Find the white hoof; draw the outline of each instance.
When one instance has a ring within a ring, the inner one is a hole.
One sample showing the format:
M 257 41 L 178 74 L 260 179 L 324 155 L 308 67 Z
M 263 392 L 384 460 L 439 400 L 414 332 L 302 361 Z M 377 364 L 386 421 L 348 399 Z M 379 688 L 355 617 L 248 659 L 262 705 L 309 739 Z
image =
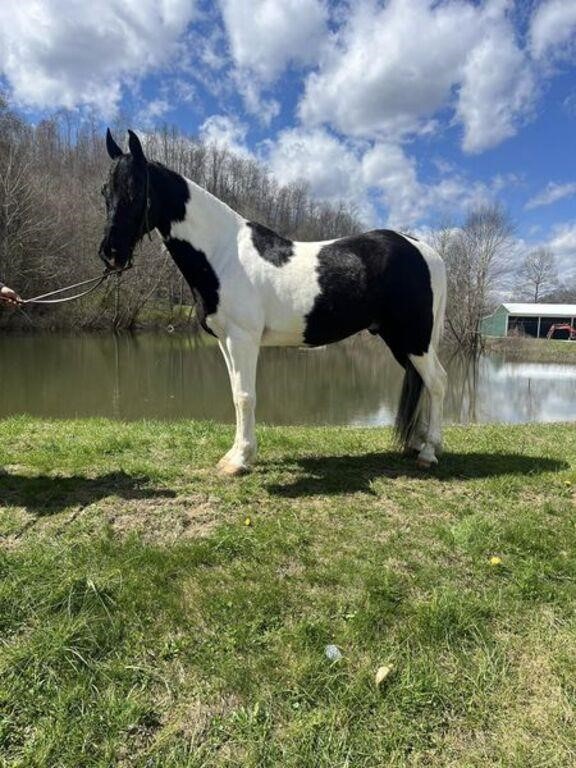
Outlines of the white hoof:
M 430 446 L 426 446 L 418 455 L 416 463 L 419 468 L 423 469 L 427 469 L 434 465 L 438 464 L 438 460 L 433 450 Z
M 224 468 L 225 467 L 230 463 L 233 453 L 234 452 L 230 451 L 223 456 L 221 458 L 216 465 L 218 469 Z
M 251 467 L 245 464 L 237 464 L 230 460 L 225 460 L 225 457 L 218 462 L 217 468 L 220 475 L 228 477 L 236 477 L 244 475 L 251 471 Z

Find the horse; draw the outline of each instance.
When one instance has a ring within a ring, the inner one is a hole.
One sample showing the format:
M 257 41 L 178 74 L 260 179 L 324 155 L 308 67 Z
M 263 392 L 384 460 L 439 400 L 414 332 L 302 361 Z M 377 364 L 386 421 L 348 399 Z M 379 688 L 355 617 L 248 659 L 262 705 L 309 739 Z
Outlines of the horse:
M 107 182 L 102 186 L 107 215 L 99 254 L 109 270 L 121 270 L 131 265 L 135 247 L 144 235 L 156 230 L 195 296 L 200 324 L 204 330 L 217 338 L 229 375 L 236 415 L 236 431 L 233 445 L 217 464 L 220 472 L 231 477 L 250 471 L 256 458 L 255 413 L 255 388 L 260 346 L 325 346 L 366 330 L 382 338 L 405 371 L 395 428 L 398 441 L 405 452 L 415 454 L 421 468 L 436 464 L 442 448 L 442 410 L 447 376 L 437 356 L 446 304 L 446 276 L 443 261 L 432 248 L 412 235 L 384 229 L 318 242 L 295 242 L 254 221 L 248 220 L 194 182 L 155 161 L 147 159 L 137 134 L 128 130 L 129 151 L 125 154 L 107 129 L 106 148 L 112 162 Z

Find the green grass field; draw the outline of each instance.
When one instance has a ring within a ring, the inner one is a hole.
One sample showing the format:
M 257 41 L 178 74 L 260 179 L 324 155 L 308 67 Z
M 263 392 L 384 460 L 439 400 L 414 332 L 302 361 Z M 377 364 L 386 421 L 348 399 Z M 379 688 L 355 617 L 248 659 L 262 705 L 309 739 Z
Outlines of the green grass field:
M 1 422 L 0 478 L 0 766 L 76 768 L 87 766 L 345 768 L 432 766 L 568 767 L 576 764 L 576 514 L 576 425 L 448 428 L 445 454 L 439 468 L 425 475 L 393 451 L 389 430 L 260 428 L 260 461 L 254 474 L 232 481 L 217 477 L 211 467 L 230 444 L 231 428 L 205 423 L 116 423 L 102 420 L 53 422 L 17 418 Z M 379 688 L 373 680 L 379 666 L 393 665 L 393 672 Z M 331 663 L 324 654 L 329 642 L 341 648 L 343 659 Z

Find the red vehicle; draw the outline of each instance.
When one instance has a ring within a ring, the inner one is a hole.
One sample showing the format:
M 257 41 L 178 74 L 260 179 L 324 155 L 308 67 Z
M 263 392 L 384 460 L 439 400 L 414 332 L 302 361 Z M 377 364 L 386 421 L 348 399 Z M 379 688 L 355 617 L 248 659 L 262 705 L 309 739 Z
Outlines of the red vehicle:
M 576 341 L 576 329 L 572 325 L 565 323 L 560 324 L 555 324 L 551 325 L 546 338 L 550 339 L 554 338 L 554 334 L 558 331 L 563 333 L 563 339 L 565 332 L 567 334 L 566 339 L 572 341 Z

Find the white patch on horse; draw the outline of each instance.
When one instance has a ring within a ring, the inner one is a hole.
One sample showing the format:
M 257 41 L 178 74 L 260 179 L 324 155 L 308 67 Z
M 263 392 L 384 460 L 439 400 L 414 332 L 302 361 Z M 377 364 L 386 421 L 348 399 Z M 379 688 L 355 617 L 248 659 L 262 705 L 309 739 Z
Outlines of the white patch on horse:
M 279 267 L 262 258 L 252 243 L 250 227 L 245 227 L 239 238 L 238 258 L 244 267 L 252 288 L 256 289 L 259 302 L 262 310 L 263 324 L 261 339 L 261 345 L 272 346 L 287 346 L 304 344 L 305 321 L 320 291 L 317 270 L 318 265 L 317 254 L 324 243 L 293 242 L 293 255 L 287 263 Z

